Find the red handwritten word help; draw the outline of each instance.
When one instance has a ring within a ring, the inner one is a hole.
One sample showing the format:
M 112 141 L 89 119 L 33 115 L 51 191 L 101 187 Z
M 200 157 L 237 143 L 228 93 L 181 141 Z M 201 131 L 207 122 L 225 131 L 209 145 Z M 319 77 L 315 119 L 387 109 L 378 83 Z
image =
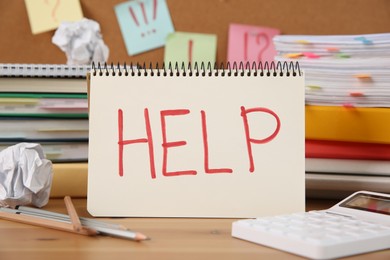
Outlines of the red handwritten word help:
M 273 111 L 267 108 L 260 107 L 250 108 L 249 109 L 242 106 L 237 114 L 242 117 L 243 127 L 243 135 L 245 136 L 249 166 L 249 172 L 253 173 L 255 169 L 252 147 L 254 145 L 267 143 L 276 138 L 280 130 L 281 122 L 277 114 Z M 153 139 L 153 133 L 149 115 L 149 108 L 144 108 L 144 118 L 146 136 L 134 139 L 128 139 L 124 140 L 124 113 L 122 109 L 118 109 L 118 150 L 119 176 L 124 176 L 124 168 L 123 164 L 124 158 L 124 146 L 139 143 L 145 143 L 148 147 L 151 179 L 156 179 L 155 154 L 155 145 Z M 198 171 L 194 169 L 190 169 L 179 171 L 167 171 L 168 159 L 168 150 L 184 146 L 188 143 L 184 140 L 174 141 L 167 139 L 167 122 L 165 118 L 175 116 L 186 116 L 192 112 L 188 109 L 176 109 L 172 110 L 161 110 L 160 114 L 162 141 L 162 176 L 198 175 Z M 274 132 L 264 139 L 256 139 L 251 137 L 250 132 L 250 126 L 248 116 L 251 113 L 265 113 L 273 117 L 276 121 Z M 204 174 L 232 174 L 234 169 L 228 168 L 210 168 L 209 164 L 210 160 L 209 156 L 208 133 L 206 112 L 201 109 L 199 118 L 202 135 L 200 138 L 203 143 Z

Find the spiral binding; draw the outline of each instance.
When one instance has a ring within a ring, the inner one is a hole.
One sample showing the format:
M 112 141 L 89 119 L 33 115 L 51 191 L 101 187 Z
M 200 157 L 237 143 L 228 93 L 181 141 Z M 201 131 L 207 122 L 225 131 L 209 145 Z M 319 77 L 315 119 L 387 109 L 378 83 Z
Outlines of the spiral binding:
M 16 64 L 6 63 L 4 64 L 0 64 L 0 77 L 38 77 L 57 78 L 61 77 L 66 78 L 85 78 L 91 67 L 90 65 L 75 65 L 53 64 Z
M 290 77 L 294 77 L 302 75 L 298 62 L 279 62 L 253 62 L 251 65 L 248 61 L 244 66 L 244 62 L 238 64 L 234 62 L 232 65 L 228 61 L 226 64 L 222 63 L 218 67 L 216 62 L 213 66 L 210 62 L 206 63 L 200 62 L 202 63 L 187 64 L 183 63 L 179 66 L 179 62 L 165 64 L 164 62 L 160 68 L 158 63 L 153 67 L 152 62 L 147 67 L 145 63 L 143 65 L 130 63 L 128 66 L 125 62 L 123 65 L 117 64 L 118 65 L 103 63 L 92 63 L 92 68 L 91 72 L 93 76 L 146 76 L 158 77 L 162 76 L 166 77 L 167 76 L 173 77 L 174 76 L 218 76 L 237 77 L 252 76 L 281 77 L 285 76 Z

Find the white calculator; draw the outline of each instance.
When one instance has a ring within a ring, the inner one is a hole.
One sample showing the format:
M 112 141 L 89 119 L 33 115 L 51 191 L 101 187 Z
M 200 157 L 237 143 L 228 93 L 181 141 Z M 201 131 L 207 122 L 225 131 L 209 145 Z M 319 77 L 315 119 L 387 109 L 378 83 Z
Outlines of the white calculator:
M 390 195 L 365 191 L 360 191 L 353 194 L 334 206 L 326 210 L 297 213 L 292 214 L 252 219 L 244 219 L 233 222 L 232 227 L 232 236 L 241 239 L 289 252 L 295 254 L 314 259 L 328 259 L 342 257 L 390 248 Z

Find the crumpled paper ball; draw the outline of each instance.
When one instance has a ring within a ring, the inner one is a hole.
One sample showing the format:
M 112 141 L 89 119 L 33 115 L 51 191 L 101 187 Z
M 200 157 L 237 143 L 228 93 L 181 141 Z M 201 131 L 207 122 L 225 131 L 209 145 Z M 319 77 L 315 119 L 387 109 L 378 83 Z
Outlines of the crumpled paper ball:
M 87 65 L 92 63 L 90 62 L 107 62 L 109 54 L 109 49 L 103 41 L 100 31 L 100 25 L 96 22 L 92 20 L 83 18 L 82 20 L 75 22 L 62 22 L 52 38 L 52 43 L 56 44 L 61 50 L 65 52 L 67 59 L 67 65 Z
M 5 207 L 14 207 L 18 205 L 33 205 L 39 207 L 46 205 L 49 199 L 53 173 L 51 161 L 46 159 L 42 148 L 39 144 L 31 143 L 22 143 L 8 147 L 0 152 L 0 206 Z

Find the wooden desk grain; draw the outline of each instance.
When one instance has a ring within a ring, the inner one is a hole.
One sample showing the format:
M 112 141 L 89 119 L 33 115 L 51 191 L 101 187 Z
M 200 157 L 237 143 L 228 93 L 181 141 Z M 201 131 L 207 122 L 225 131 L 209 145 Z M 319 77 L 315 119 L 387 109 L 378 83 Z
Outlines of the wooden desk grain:
M 303 259 L 303 258 L 280 251 L 232 238 L 230 234 L 232 219 L 192 219 L 180 218 L 176 219 L 168 218 L 117 218 L 108 220 L 121 224 L 150 236 L 152 240 L 141 242 L 135 242 L 116 238 L 99 236 L 95 237 L 89 237 L 2 220 L 0 220 L 0 260 L 17 259 L 41 260 L 52 259 L 60 260 L 65 259 L 69 260 L 88 259 L 98 260 L 103 259 L 135 259 L 139 260 L 148 259 L 180 259 L 193 260 L 222 259 L 226 260 L 235 259 L 243 260 L 248 259 Z M 390 259 L 390 249 L 378 252 L 356 256 L 347 259 Z M 63 213 L 67 212 L 63 200 L 51 200 L 45 209 Z M 76 209 L 80 216 L 89 217 L 86 207 L 86 199 L 73 199 Z M 334 201 L 309 201 L 307 209 L 324 209 L 332 205 Z

